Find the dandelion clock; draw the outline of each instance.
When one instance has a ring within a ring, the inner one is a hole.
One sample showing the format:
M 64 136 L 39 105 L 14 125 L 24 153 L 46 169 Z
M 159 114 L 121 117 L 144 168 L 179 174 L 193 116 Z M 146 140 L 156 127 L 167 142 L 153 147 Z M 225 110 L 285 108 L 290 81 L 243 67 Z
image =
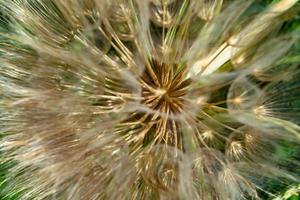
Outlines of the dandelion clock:
M 0 24 L 0 148 L 1 158 L 0 199 L 44 200 L 232 200 L 273 198 L 286 187 L 300 182 L 300 133 L 299 2 L 295 0 L 261 1 L 243 0 L 0 0 L 1 19 Z

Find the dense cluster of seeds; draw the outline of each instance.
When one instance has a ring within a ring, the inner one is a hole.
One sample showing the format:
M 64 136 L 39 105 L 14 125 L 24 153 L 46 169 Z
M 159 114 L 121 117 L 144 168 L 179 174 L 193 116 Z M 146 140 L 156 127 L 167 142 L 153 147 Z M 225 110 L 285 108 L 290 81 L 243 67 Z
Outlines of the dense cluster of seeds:
M 282 182 L 299 181 L 299 159 L 293 154 L 277 156 L 286 144 L 297 150 L 300 140 L 300 71 L 298 63 L 282 60 L 285 55 L 292 55 L 294 44 L 300 39 L 296 32 L 279 31 L 282 25 L 291 18 L 299 6 L 296 0 L 282 0 L 265 7 L 256 8 L 260 1 L 242 0 L 34 0 L 0 0 L 0 5 L 8 26 L 0 28 L 0 124 L 2 137 L 0 141 L 2 164 L 11 166 L 4 182 L 6 192 L 19 191 L 21 199 L 70 199 L 95 200 L 118 199 L 147 200 L 166 199 L 237 200 L 250 198 L 259 199 L 261 194 L 273 195 L 264 186 L 270 179 Z

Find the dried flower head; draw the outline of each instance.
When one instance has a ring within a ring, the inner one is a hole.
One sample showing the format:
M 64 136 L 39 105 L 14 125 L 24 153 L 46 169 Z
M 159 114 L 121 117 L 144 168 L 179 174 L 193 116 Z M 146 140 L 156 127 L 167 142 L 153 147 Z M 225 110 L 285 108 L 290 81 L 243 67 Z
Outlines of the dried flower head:
M 19 199 L 80 199 L 84 200 L 129 199 L 188 199 L 217 200 L 259 198 L 260 191 L 267 192 L 263 185 L 265 181 L 272 179 L 298 181 L 297 170 L 291 170 L 290 165 L 299 168 L 297 158 L 277 155 L 282 146 L 287 144 L 296 147 L 300 140 L 300 86 L 298 65 L 280 61 L 292 48 L 297 38 L 296 34 L 280 31 L 281 25 L 293 15 L 298 0 L 280 0 L 263 9 L 254 9 L 257 2 L 249 0 L 66 0 L 0 0 L 0 5 L 8 18 L 9 30 L 2 28 L 0 34 L 0 107 L 2 163 L 12 163 L 5 181 L 7 190 L 21 192 Z

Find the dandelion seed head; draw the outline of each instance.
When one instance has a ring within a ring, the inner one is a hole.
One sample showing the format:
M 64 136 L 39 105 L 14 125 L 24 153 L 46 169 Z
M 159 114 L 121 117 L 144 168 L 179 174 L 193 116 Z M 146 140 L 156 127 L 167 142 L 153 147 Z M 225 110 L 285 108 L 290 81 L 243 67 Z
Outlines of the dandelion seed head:
M 295 103 L 299 95 L 299 68 L 288 67 L 288 75 L 283 78 L 281 74 L 285 68 L 278 62 L 293 46 L 297 39 L 291 35 L 269 34 L 285 20 L 279 16 L 288 12 L 297 2 L 292 0 L 272 4 L 258 14 L 250 12 L 254 1 L 190 0 L 119 0 L 115 1 L 101 0 L 54 0 L 48 1 L 16 0 L 8 2 L 0 0 L 0 5 L 9 19 L 10 33 L 0 30 L 0 94 L 0 120 L 3 133 L 0 143 L 4 162 L 15 162 L 7 177 L 7 191 L 23 190 L 21 199 L 122 199 L 244 199 L 247 195 L 259 200 L 260 182 L 258 177 L 269 179 L 287 178 L 297 180 L 297 176 L 275 158 L 282 141 L 299 145 L 299 105 Z M 299 167 L 299 161 L 289 157 L 282 159 Z

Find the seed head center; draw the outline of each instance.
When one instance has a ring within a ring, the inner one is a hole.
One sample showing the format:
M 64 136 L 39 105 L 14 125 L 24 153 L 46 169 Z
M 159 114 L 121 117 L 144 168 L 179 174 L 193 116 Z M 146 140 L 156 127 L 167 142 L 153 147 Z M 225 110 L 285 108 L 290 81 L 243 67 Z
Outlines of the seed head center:
M 155 95 L 158 95 L 156 96 L 161 97 L 167 94 L 167 90 L 163 88 L 157 88 L 155 91 Z
M 146 67 L 143 75 L 141 78 L 141 83 L 143 90 L 142 89 L 143 103 L 152 109 L 160 111 L 166 113 L 177 113 L 182 112 L 182 108 L 184 103 L 184 97 L 186 94 L 187 88 L 189 84 L 189 81 L 185 79 L 185 75 L 186 71 L 177 64 L 170 64 L 160 63 L 156 61 L 153 61 L 151 66 Z

